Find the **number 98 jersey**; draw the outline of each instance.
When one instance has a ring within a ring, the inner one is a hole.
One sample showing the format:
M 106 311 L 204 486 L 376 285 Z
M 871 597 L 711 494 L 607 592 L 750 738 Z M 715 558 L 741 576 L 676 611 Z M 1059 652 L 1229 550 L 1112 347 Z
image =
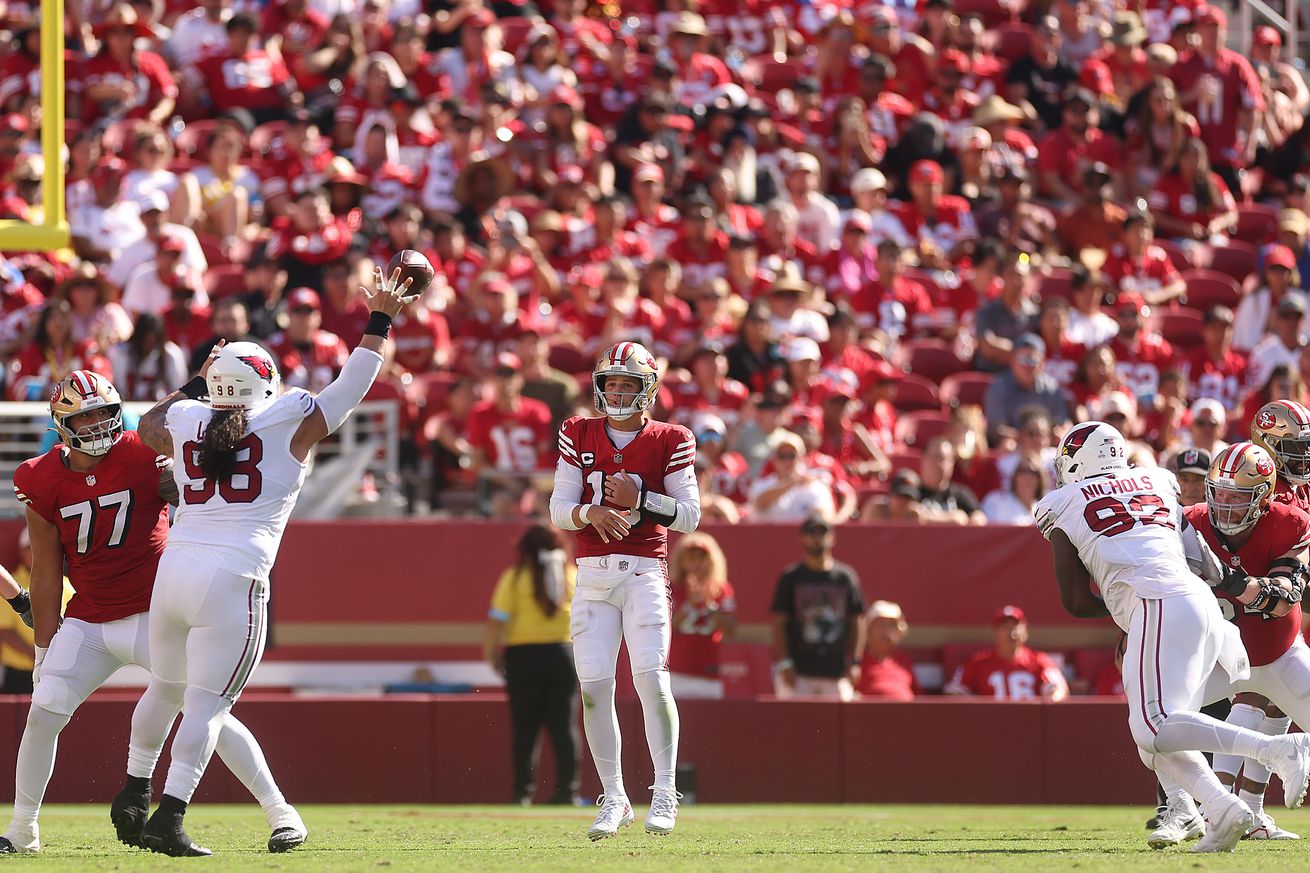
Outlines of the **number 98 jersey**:
M 667 493 L 666 482 L 670 476 L 683 473 L 694 476 L 695 439 L 688 429 L 680 425 L 648 420 L 630 443 L 621 448 L 616 447 L 609 435 L 605 417 L 578 417 L 566 419 L 559 431 L 560 463 L 579 469 L 582 480 L 581 504 L 601 504 L 621 510 L 604 499 L 605 478 L 623 471 L 654 492 Z M 667 550 L 667 529 L 640 517 L 636 509 L 628 518 L 636 520 L 630 532 L 619 542 L 605 543 L 594 527 L 587 525 L 576 532 L 576 557 L 591 557 L 618 554 L 640 557 L 665 558 Z
M 27 460 L 14 473 L 14 489 L 19 500 L 58 530 L 70 579 L 76 591 L 66 610 L 66 616 L 93 623 L 105 623 L 148 611 L 158 563 L 168 535 L 167 504 L 159 493 L 160 471 L 168 461 L 143 443 L 136 432 L 125 432 L 90 472 L 73 472 L 63 461 L 64 446 L 58 445 L 39 457 Z
M 1177 480 L 1172 472 L 1158 467 L 1143 467 L 1062 486 L 1044 496 L 1033 509 L 1040 532 L 1048 539 L 1056 528 L 1063 530 L 1077 550 L 1117 624 L 1126 632 L 1136 599 L 1157 599 L 1184 594 L 1210 591 L 1203 581 L 1189 571 L 1180 535 L 1182 520 Z

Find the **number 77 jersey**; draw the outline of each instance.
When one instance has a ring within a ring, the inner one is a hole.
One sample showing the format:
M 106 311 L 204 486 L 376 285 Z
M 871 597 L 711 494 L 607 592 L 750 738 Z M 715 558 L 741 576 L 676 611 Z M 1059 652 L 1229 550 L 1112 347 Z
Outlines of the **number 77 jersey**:
M 1210 591 L 1202 580 L 1191 573 L 1184 554 L 1180 531 L 1183 523 L 1177 481 L 1173 473 L 1162 468 L 1144 467 L 1087 479 L 1057 488 L 1043 497 L 1033 509 L 1039 529 L 1048 540 L 1056 528 L 1063 530 L 1077 550 L 1115 621 L 1126 632 L 1137 599 L 1159 599 L 1182 594 Z
M 24 462 L 14 473 L 14 488 L 19 501 L 58 530 L 70 578 L 77 592 L 66 608 L 66 616 L 93 623 L 114 621 L 148 611 L 159 558 L 164 548 L 168 532 L 167 504 L 158 492 L 161 472 L 168 462 L 143 443 L 135 432 L 125 432 L 90 472 L 74 472 L 64 462 L 65 448 L 59 444 L 43 455 Z

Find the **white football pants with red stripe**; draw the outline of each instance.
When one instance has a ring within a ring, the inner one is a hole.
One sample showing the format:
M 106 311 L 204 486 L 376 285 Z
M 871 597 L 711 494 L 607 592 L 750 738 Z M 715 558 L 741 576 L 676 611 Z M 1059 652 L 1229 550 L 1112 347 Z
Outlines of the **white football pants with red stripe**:
M 261 659 L 266 641 L 268 580 L 244 578 L 219 569 L 212 553 L 202 547 L 169 545 L 161 557 L 151 604 L 150 640 L 152 684 L 185 685 L 182 721 L 174 738 L 165 793 L 183 801 L 189 801 L 213 753 L 222 723 Z

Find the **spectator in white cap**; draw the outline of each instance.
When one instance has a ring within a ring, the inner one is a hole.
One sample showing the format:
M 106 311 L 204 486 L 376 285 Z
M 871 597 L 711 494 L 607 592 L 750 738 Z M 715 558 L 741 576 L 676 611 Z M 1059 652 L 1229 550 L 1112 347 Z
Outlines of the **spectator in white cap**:
M 821 349 L 817 343 L 806 337 L 795 337 L 784 345 L 784 355 L 788 363 L 788 378 L 796 405 L 808 407 L 817 405 L 821 386 Z
M 831 519 L 836 511 L 831 488 L 804 465 L 806 452 L 803 440 L 794 433 L 783 431 L 771 438 L 771 455 L 763 473 L 751 486 L 748 493 L 753 521 L 780 523 L 799 523 L 813 514 Z
M 900 605 L 890 601 L 879 600 L 873 603 L 865 613 L 866 631 L 864 648 L 857 690 L 860 696 L 873 699 L 908 701 L 913 699 L 918 689 L 910 658 L 899 647 L 909 629 Z
M 813 154 L 798 152 L 793 155 L 786 165 L 785 185 L 788 195 L 798 214 L 798 232 L 801 237 L 811 242 L 820 254 L 826 253 L 837 244 L 840 221 L 840 214 L 835 204 L 820 192 L 820 178 L 821 172 L 819 160 Z
M 1183 444 L 1180 448 L 1198 449 L 1208 452 L 1212 458 L 1230 445 L 1223 439 L 1227 429 L 1227 412 L 1220 402 L 1212 398 L 1202 398 L 1193 402 L 1189 410 L 1190 420 L 1187 432 L 1182 436 Z
M 854 205 L 853 209 L 844 211 L 841 216 L 843 225 L 853 213 L 862 212 L 867 215 L 869 227 L 869 243 L 875 246 L 884 239 L 891 238 L 907 249 L 913 242 L 899 219 L 886 208 L 890 189 L 885 176 L 881 170 L 871 167 L 862 169 L 854 174 L 849 186 Z
M 120 288 L 124 287 L 135 269 L 145 263 L 155 259 L 161 239 L 165 236 L 182 241 L 183 247 L 181 262 L 183 266 L 200 274 L 208 270 L 209 265 L 194 231 L 185 225 L 168 222 L 169 198 L 163 191 L 156 190 L 143 193 L 136 201 L 140 212 L 140 219 L 146 234 L 124 248 L 119 256 L 109 264 L 105 274 L 107 279 Z

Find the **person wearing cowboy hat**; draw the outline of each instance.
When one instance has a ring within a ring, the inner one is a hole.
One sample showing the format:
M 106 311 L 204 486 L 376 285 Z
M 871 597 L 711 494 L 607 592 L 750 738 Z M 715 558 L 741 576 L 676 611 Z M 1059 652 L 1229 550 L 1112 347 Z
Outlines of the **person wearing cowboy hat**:
M 513 190 L 515 179 L 513 171 L 503 158 L 489 156 L 484 153 L 474 157 L 460 172 L 454 187 L 454 198 L 462 207 L 456 214 L 456 218 L 463 223 L 470 239 L 481 242 L 485 236 L 483 220 L 505 196 Z
M 178 88 L 164 59 L 154 52 L 136 48 L 137 39 L 153 39 L 154 33 L 148 25 L 140 20 L 135 9 L 126 2 L 116 4 L 94 29 L 95 37 L 101 41 L 100 51 L 86 61 L 79 74 L 82 83 L 81 102 L 81 119 L 87 126 L 103 119 L 141 119 L 151 124 L 162 126 L 175 109 Z
M 668 46 L 671 53 L 676 78 L 675 97 L 677 102 L 686 107 L 705 106 L 709 101 L 709 95 L 716 88 L 730 84 L 733 80 L 732 75 L 722 61 L 702 50 L 708 31 L 704 19 L 696 12 L 682 11 L 677 14 L 669 27 Z
M 1131 10 L 1121 10 L 1114 13 L 1105 49 L 1093 56 L 1093 60 L 1101 62 L 1108 68 L 1114 87 L 1114 93 L 1119 103 L 1126 103 L 1129 96 L 1135 93 L 1150 81 L 1151 77 L 1144 46 L 1149 40 L 1149 34 L 1138 13 Z
M 817 343 L 827 342 L 829 336 L 826 319 L 808 305 L 814 289 L 813 285 L 804 279 L 796 265 L 789 261 L 782 264 L 766 292 L 771 315 L 772 335 L 782 341 L 792 338 L 805 338 Z
M 226 27 L 228 43 L 225 51 L 217 51 L 205 57 L 195 65 L 204 89 L 201 99 L 210 109 L 211 113 L 220 113 L 239 108 L 249 112 L 258 124 L 284 119 L 289 109 L 302 105 L 303 96 L 283 60 L 272 56 L 257 44 L 256 38 L 260 32 L 259 22 L 251 13 L 239 12 L 227 20 Z M 236 65 L 247 71 L 245 77 L 232 77 L 230 71 Z

